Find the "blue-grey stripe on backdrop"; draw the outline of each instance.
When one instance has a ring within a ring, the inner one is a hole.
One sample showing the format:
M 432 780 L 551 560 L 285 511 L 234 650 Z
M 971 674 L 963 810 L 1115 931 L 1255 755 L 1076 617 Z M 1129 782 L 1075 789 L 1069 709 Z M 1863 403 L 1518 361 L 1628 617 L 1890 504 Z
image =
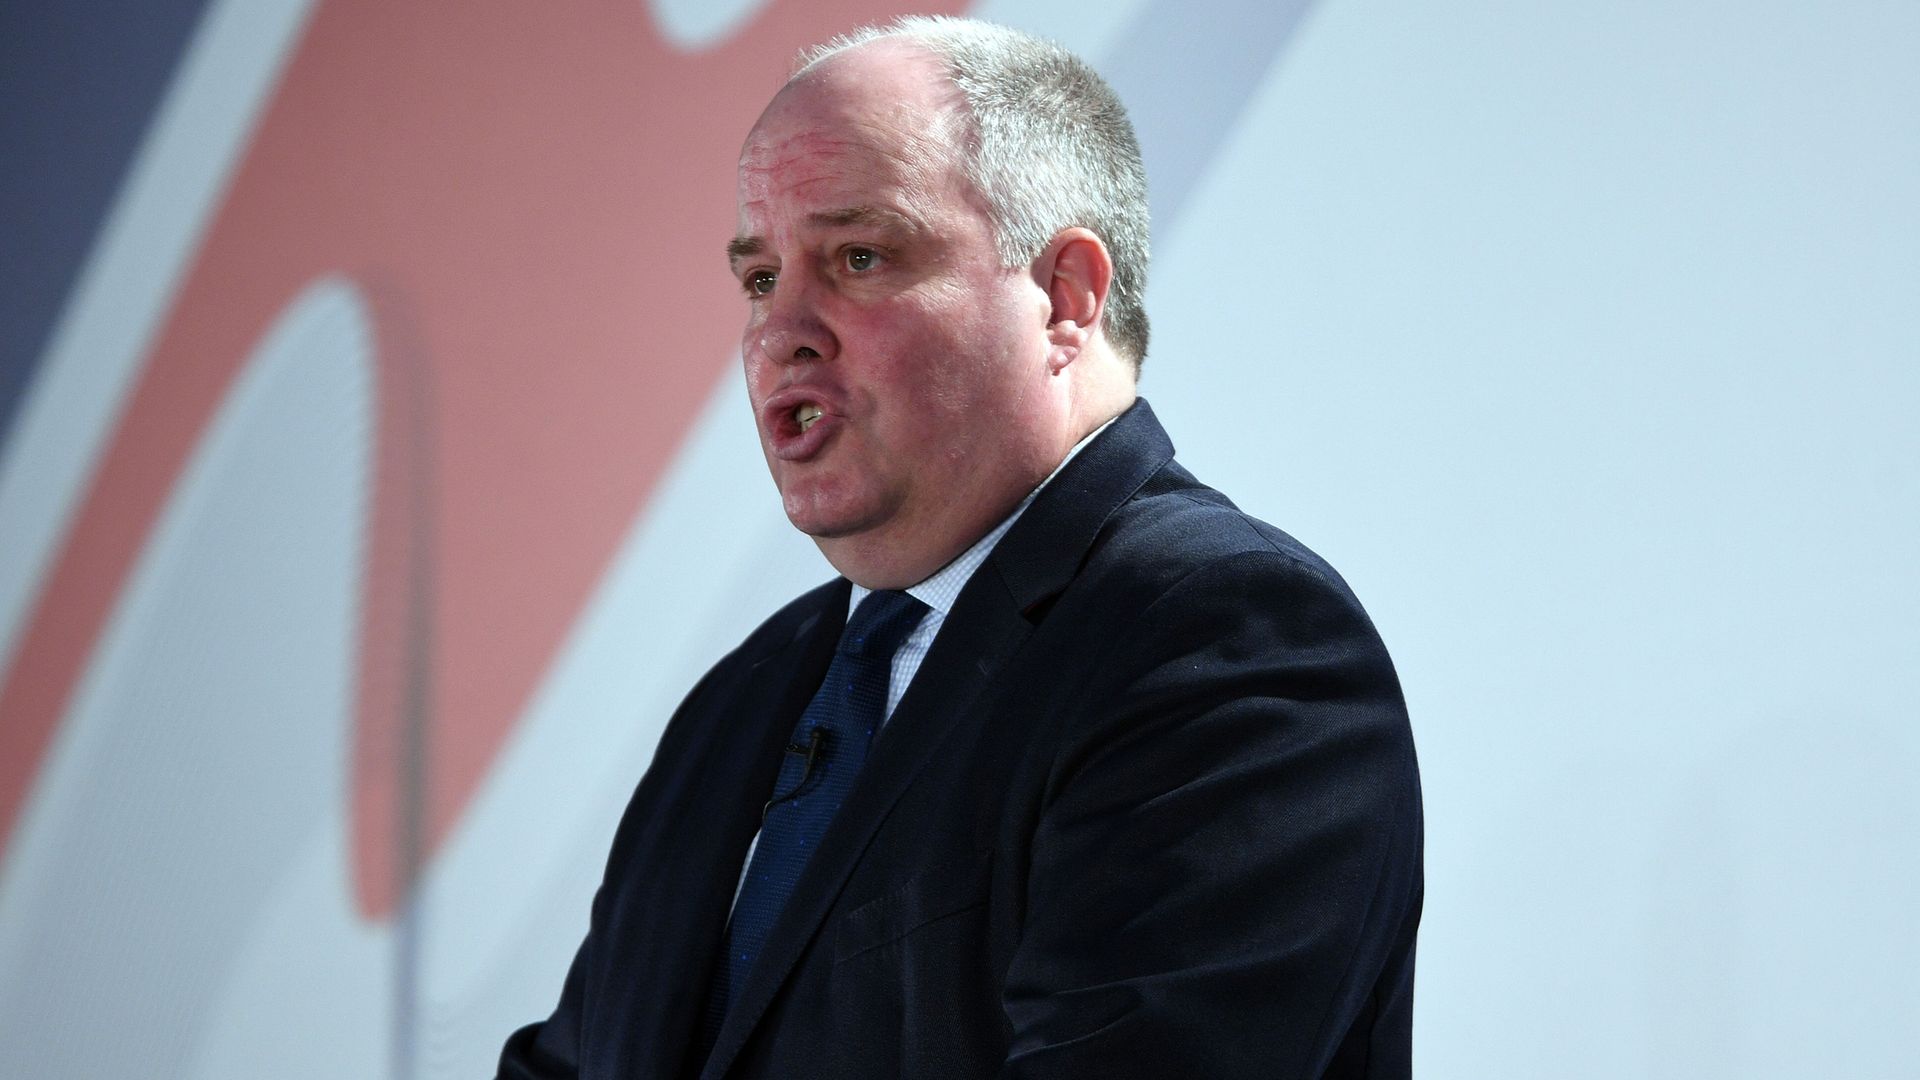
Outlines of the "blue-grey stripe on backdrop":
M 20 401 L 46 348 L 50 334 L 126 176 L 135 153 L 207 4 L 204 0 L 10 0 L 0 5 L 0 454 L 4 454 Z

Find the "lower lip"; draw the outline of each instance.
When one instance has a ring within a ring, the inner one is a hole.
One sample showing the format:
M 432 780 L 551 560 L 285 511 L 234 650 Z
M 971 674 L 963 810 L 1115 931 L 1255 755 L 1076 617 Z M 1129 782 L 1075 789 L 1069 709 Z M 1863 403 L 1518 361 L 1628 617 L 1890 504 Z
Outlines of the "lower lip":
M 839 424 L 838 418 L 828 414 L 823 414 L 804 430 L 793 434 L 775 432 L 772 439 L 773 456 L 783 461 L 798 462 L 811 458 L 821 450 Z

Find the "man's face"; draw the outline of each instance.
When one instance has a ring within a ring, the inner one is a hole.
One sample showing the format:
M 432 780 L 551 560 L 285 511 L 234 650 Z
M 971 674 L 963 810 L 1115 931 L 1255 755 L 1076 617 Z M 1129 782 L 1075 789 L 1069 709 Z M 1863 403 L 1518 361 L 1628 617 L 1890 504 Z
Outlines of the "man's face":
M 1064 419 L 1046 367 L 1048 296 L 1028 272 L 1003 267 L 986 214 L 949 149 L 957 95 L 930 56 L 909 46 L 883 42 L 843 53 L 781 92 L 749 136 L 739 169 L 739 236 L 731 246 L 732 265 L 750 304 L 742 344 L 749 393 L 765 455 L 791 522 L 816 539 L 834 566 L 863 584 L 900 588 L 936 570 L 996 523 L 1058 463 Z

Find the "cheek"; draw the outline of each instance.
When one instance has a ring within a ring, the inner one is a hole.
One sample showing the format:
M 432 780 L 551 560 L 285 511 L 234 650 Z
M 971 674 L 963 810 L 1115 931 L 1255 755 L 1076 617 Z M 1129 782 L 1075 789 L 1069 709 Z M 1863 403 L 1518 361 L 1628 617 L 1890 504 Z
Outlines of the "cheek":
M 757 406 L 758 401 L 768 393 L 770 381 L 768 377 L 773 368 L 755 346 L 759 333 L 758 328 L 750 324 L 742 335 L 739 345 L 741 362 L 749 392 Z

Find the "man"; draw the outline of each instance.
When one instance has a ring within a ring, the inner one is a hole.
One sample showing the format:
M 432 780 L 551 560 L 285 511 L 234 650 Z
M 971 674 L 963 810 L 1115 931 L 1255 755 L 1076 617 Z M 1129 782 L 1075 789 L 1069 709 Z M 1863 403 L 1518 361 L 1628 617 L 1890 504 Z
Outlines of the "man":
M 1391 663 L 1362 610 L 1333 570 L 1285 534 L 1245 516 L 1186 472 L 1133 384 L 1146 347 L 1144 182 L 1131 129 L 1110 89 L 1065 51 L 984 23 L 915 19 L 829 45 L 778 94 L 747 138 L 739 164 L 739 234 L 728 250 L 749 309 L 742 350 L 761 441 L 787 514 L 843 576 L 775 614 L 696 686 L 673 718 L 619 828 L 589 929 L 552 1018 L 514 1034 L 501 1057 L 501 1077 L 1383 1077 L 1408 1075 L 1414 938 L 1421 898 L 1419 791 L 1410 735 Z

